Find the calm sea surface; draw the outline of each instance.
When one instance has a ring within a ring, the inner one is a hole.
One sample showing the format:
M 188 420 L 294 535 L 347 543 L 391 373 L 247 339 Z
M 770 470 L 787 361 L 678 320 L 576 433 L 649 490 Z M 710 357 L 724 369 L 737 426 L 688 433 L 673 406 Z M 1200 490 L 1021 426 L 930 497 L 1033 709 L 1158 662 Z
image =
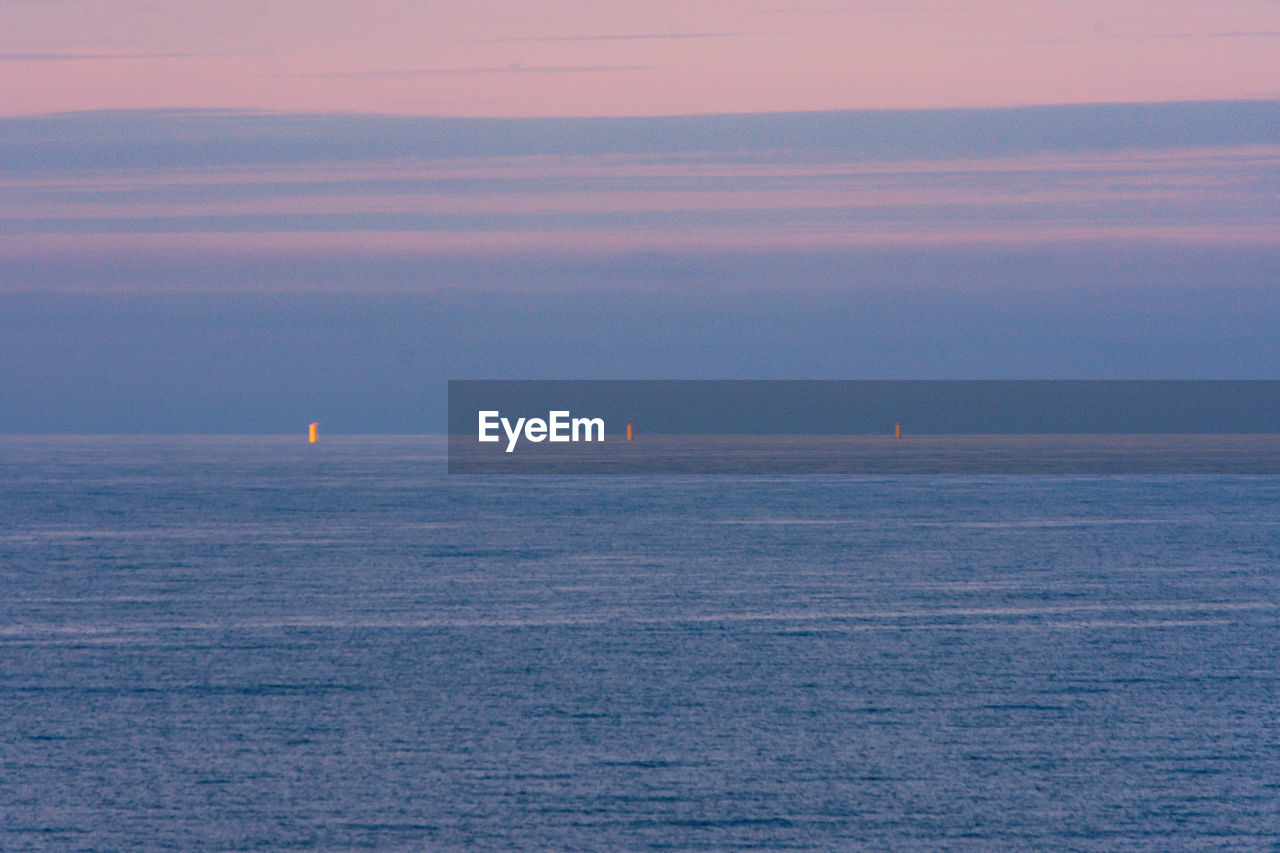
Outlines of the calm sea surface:
M 1280 477 L 1170 476 L 1052 477 L 448 477 L 442 438 L 176 438 L 0 438 L 0 850 L 807 850 L 890 849 L 1195 850 L 1280 848 Z

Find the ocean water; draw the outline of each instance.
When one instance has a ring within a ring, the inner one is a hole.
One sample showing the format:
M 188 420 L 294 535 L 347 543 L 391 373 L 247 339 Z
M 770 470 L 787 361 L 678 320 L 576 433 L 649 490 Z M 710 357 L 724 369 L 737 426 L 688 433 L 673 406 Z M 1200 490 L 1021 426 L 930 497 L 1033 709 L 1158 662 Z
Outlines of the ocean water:
M 0 438 L 0 850 L 1246 850 L 1280 848 L 1280 476 L 517 477 L 447 476 L 442 438 L 325 438 L 313 447 L 294 437 Z

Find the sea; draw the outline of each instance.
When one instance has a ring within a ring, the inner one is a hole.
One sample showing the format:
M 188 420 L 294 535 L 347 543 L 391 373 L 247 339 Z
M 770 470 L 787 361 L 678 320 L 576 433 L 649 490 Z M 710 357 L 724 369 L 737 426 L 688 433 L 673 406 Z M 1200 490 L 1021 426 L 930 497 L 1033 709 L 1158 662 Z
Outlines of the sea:
M 53 851 L 1280 850 L 1280 477 L 1274 475 L 522 476 L 447 475 L 444 437 L 155 437 L 0 437 L 0 849 Z

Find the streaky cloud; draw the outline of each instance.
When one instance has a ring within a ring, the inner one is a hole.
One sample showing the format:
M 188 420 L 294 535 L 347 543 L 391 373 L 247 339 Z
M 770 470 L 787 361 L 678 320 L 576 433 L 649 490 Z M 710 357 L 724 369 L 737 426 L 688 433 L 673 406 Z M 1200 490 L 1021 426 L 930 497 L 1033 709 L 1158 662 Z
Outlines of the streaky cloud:
M 497 119 L 201 110 L 129 110 L 76 112 L 0 119 L 0 171 L 8 172 L 250 165 L 282 165 L 378 160 L 572 155 L 716 153 L 740 158 L 824 158 L 844 160 L 899 160 L 1214 147 L 1272 146 L 1280 144 L 1280 101 L 1208 101 L 1132 104 L 1102 104 L 981 109 L 816 112 L 704 115 L 665 117 Z
M 0 62 L 60 62 L 124 60 L 129 61 L 143 59 L 182 59 L 226 55 L 218 54 L 172 52 L 161 53 L 151 52 L 139 52 L 137 53 L 0 53 Z
M 477 39 L 467 40 L 488 43 L 557 43 L 580 42 L 621 41 L 685 40 L 739 38 L 760 35 L 756 32 L 691 32 L 687 33 L 652 33 L 552 36 L 535 36 Z
M 1129 38 L 1146 39 L 1185 39 L 1189 40 L 1212 39 L 1271 39 L 1280 38 L 1280 30 L 1265 31 L 1199 32 L 1174 32 L 1132 36 Z
M 648 66 L 624 65 L 556 66 L 538 66 L 510 65 L 485 67 L 443 67 L 412 69 L 378 69 L 343 71 L 283 73 L 270 75 L 276 77 L 333 78 L 367 78 L 371 79 L 413 77 L 482 75 L 501 74 L 563 74 L 625 72 L 650 70 Z

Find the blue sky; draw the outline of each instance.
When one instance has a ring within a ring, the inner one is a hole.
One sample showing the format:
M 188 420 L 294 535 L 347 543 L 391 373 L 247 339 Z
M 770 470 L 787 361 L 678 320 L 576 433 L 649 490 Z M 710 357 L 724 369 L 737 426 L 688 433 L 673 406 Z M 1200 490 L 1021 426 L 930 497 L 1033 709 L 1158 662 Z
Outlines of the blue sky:
M 328 432 L 418 432 L 442 429 L 448 378 L 1273 378 L 1280 374 L 1280 244 L 1280 104 L 1235 103 L 531 121 L 165 111 L 82 113 L 0 121 L 0 246 L 7 257 L 0 289 L 0 430 L 7 432 L 291 432 L 320 419 Z
M 665 18 L 646 7 L 578 18 L 564 2 L 514 17 L 422 16 L 407 5 L 378 2 L 358 25 L 340 5 L 324 4 L 315 33 L 270 41 L 302 11 L 290 3 L 228 6 L 226 27 L 194 8 L 187 23 L 167 11 L 144 23 L 114 0 L 43 5 L 0 3 L 0 17 L 23 18 L 0 37 L 0 65 L 12 81 L 0 118 L 0 432 L 292 432 L 319 418 L 330 432 L 420 432 L 441 429 L 446 379 L 498 377 L 967 378 L 1276 378 L 1280 369 L 1280 99 L 1276 3 L 1236 2 L 1214 19 L 1193 5 L 1004 4 L 996 17 L 948 0 L 923 4 L 930 16 L 857 2 L 837 9 L 802 2 L 778 15 L 757 4 L 671 9 Z M 844 61 L 839 38 L 879 54 L 879 65 Z M 399 21 L 438 51 L 413 58 Z M 968 66 L 983 55 L 1005 78 Z

